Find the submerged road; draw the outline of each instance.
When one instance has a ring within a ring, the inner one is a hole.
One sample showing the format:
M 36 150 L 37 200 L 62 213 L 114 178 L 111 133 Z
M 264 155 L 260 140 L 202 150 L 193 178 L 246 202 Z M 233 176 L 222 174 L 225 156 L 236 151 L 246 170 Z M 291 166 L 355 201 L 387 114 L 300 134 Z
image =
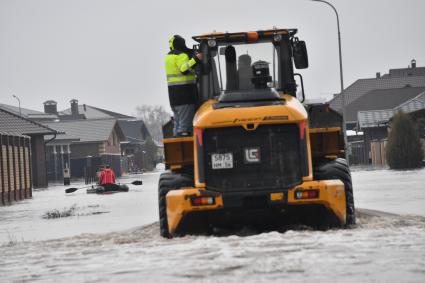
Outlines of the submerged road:
M 425 170 L 397 172 L 382 170 L 353 172 L 354 190 L 358 212 L 358 224 L 356 228 L 347 230 L 313 231 L 302 227 L 282 233 L 274 232 L 257 234 L 253 231 L 240 231 L 238 235 L 218 237 L 190 236 L 169 240 L 159 237 L 156 186 L 159 174 L 151 173 L 129 178 L 121 181 L 126 182 L 142 178 L 144 186 L 130 186 L 130 192 L 108 195 L 87 195 L 83 189 L 71 195 L 65 195 L 63 186 L 54 186 L 46 190 L 34 192 L 34 198 L 12 206 L 0 208 L 0 267 L 1 281 L 86 282 L 94 281 L 115 282 L 119 281 L 136 282 L 185 282 L 192 280 L 203 282 L 254 282 L 287 280 L 292 282 L 311 281 L 383 281 L 423 282 L 425 277 L 425 189 L 423 185 L 425 178 Z M 53 218 L 59 212 L 69 217 Z

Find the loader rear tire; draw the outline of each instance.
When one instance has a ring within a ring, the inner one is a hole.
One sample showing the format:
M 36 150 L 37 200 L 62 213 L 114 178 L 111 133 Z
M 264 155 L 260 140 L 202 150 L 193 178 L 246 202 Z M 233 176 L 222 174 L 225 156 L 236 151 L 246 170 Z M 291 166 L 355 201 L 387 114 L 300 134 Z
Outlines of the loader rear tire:
M 341 180 L 344 184 L 345 193 L 346 199 L 346 222 L 345 227 L 350 227 L 356 223 L 356 219 L 354 201 L 352 182 L 350 171 L 348 164 L 346 160 L 342 158 L 336 158 L 338 159 L 321 164 L 315 169 L 314 176 L 315 180 L 326 180 L 337 179 Z
M 183 187 L 193 186 L 193 177 L 188 175 L 178 174 L 168 172 L 161 174 L 159 181 L 158 188 L 158 194 L 159 216 L 160 235 L 165 238 L 172 238 L 168 228 L 166 196 L 169 191 L 173 190 L 177 190 Z

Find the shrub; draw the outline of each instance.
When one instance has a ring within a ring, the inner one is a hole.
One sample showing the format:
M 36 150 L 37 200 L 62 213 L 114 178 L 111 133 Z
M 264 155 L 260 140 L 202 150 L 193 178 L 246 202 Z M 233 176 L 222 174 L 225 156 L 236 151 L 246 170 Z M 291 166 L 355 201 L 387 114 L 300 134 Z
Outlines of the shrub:
M 386 149 L 386 156 L 388 164 L 391 169 L 413 169 L 422 167 L 423 152 L 422 151 L 419 135 L 416 127 L 413 121 L 404 112 L 398 112 L 393 118 L 390 132 L 388 137 L 388 141 Z

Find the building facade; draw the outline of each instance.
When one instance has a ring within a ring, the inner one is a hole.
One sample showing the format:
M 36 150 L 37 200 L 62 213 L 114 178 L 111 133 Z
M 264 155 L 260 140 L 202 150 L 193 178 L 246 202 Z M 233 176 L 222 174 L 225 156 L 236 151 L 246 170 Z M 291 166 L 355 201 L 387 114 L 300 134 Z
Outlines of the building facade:
M 350 137 L 348 145 L 349 158 L 352 164 L 370 164 L 382 166 L 386 164 L 385 155 L 385 146 L 388 133 L 388 123 L 392 116 L 398 111 L 402 111 L 408 113 L 421 109 L 425 106 L 425 67 L 418 67 L 413 59 L 409 68 L 390 69 L 388 73 L 381 76 L 378 72 L 374 78 L 360 79 L 356 81 L 348 87 L 340 94 L 336 95 L 330 102 L 331 107 L 341 113 L 343 108 L 342 101 L 343 96 L 345 101 L 346 125 L 347 129 L 355 132 L 357 136 Z
M 126 139 L 120 127 L 115 119 L 96 119 L 94 120 L 71 120 L 59 122 L 54 122 L 46 124 L 50 127 L 65 133 L 64 135 L 60 135 L 54 140 L 47 143 L 47 149 L 48 171 L 49 179 L 56 180 L 62 180 L 64 168 L 70 169 L 71 178 L 78 178 L 85 177 L 88 169 L 97 171 L 99 167 L 106 164 L 110 165 L 118 176 L 122 175 L 121 162 L 121 150 L 120 143 Z
M 28 190 L 28 183 L 30 188 L 44 188 L 48 186 L 45 152 L 45 139 L 52 139 L 59 133 L 48 127 L 18 115 L 5 109 L 0 106 L 0 131 L 2 134 L 2 158 L 1 168 L 3 185 L 2 190 L 11 185 L 11 189 L 17 184 L 17 188 L 21 191 L 20 184 L 25 184 L 23 190 Z M 10 170 L 14 166 L 12 162 L 17 162 L 16 169 Z M 24 170 L 21 168 L 22 162 L 25 163 Z M 26 176 L 27 180 L 25 181 L 22 176 Z M 30 169 L 25 168 L 30 164 Z M 12 184 L 9 180 L 15 180 Z M 7 185 L 3 184 L 7 181 Z
M 30 137 L 27 136 L 11 135 L 0 131 L 0 204 L 3 205 L 12 203 L 12 202 L 32 197 L 32 187 L 31 164 L 31 142 Z

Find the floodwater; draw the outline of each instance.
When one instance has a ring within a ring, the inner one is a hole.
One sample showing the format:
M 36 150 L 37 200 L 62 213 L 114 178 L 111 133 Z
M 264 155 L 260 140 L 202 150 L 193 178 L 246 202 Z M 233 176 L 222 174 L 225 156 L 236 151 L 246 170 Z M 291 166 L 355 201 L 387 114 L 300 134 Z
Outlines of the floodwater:
M 282 233 L 274 232 L 256 234 L 252 231 L 241 231 L 238 235 L 218 237 L 214 236 L 189 236 L 167 240 L 159 237 L 156 187 L 159 174 L 153 173 L 134 176 L 120 181 L 129 182 L 135 179 L 143 179 L 143 186 L 130 186 L 130 192 L 107 195 L 87 195 L 83 189 L 69 195 L 65 195 L 63 186 L 54 186 L 46 190 L 34 192 L 32 200 L 27 200 L 9 207 L 0 207 L 0 281 L 85 282 L 186 282 L 195 280 L 201 282 L 265 282 L 278 281 L 303 282 L 307 281 L 368 282 L 425 282 L 425 174 L 425 170 L 396 172 L 385 170 L 353 172 L 355 200 L 358 208 L 358 225 L 353 229 L 339 229 L 324 231 L 315 231 L 302 227 Z M 51 218 L 61 214 L 67 217 Z

